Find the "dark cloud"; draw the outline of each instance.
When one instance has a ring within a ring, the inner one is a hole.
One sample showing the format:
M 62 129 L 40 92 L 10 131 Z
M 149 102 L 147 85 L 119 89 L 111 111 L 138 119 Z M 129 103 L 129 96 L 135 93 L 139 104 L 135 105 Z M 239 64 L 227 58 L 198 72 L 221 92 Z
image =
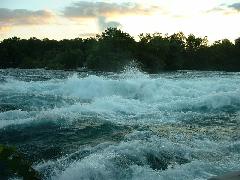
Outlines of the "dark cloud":
M 0 8 L 0 24 L 9 25 L 17 25 L 36 24 L 42 24 L 47 23 L 52 16 L 53 15 L 49 12 L 44 10 L 32 11 L 24 9 L 15 9 L 13 10 L 5 8 Z
M 234 9 L 238 11 L 240 11 L 240 3 L 234 3 L 234 4 L 227 6 Z
M 107 16 L 113 14 L 126 14 L 130 13 L 137 14 L 147 14 L 151 13 L 152 9 L 156 8 L 157 7 L 143 8 L 138 4 L 132 3 L 117 3 L 97 2 L 81 1 L 79 2 L 73 3 L 72 5 L 65 8 L 63 12 L 64 16 L 69 17 L 82 17 L 82 18 L 86 17 L 90 17 Z
M 107 17 L 101 16 L 98 18 L 98 22 L 99 30 L 102 31 L 103 31 L 109 27 L 113 27 L 117 28 L 121 27 L 121 24 L 119 22 L 115 21 L 107 21 L 106 18 Z

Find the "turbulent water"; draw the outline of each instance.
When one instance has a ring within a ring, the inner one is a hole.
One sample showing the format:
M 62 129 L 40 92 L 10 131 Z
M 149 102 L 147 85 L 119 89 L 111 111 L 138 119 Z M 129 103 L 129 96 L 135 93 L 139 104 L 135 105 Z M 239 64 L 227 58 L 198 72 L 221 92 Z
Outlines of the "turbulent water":
M 93 180 L 124 179 L 133 180 L 158 179 L 168 180 L 175 179 L 180 180 L 207 179 L 213 176 L 240 169 L 240 73 L 210 72 L 200 72 L 184 71 L 151 75 L 145 74 L 133 68 L 119 74 L 107 73 L 76 72 L 37 70 L 0 70 L 0 144 L 15 146 L 21 152 L 33 163 L 33 167 L 40 173 L 43 179 L 74 179 Z

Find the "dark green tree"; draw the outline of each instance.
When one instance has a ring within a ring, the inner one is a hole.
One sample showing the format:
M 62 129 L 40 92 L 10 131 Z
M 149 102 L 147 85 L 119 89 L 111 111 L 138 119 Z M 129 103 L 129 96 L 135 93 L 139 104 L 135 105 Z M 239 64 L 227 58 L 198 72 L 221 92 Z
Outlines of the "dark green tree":
M 183 69 L 182 65 L 183 65 L 184 60 L 185 46 L 185 42 L 186 38 L 184 34 L 181 32 L 177 33 L 172 34 L 174 35 L 168 36 L 169 44 L 169 51 L 168 55 L 166 59 L 166 70 L 172 70 Z
M 105 71 L 117 71 L 122 70 L 124 66 L 132 60 L 134 59 L 133 53 L 134 49 L 135 43 L 134 39 L 128 34 L 116 28 L 108 28 L 108 29 L 104 31 L 101 35 L 97 35 L 97 42 L 95 46 L 91 48 L 87 57 L 87 67 L 90 69 Z
M 159 71 L 164 70 L 166 64 L 165 63 L 166 59 L 169 49 L 169 43 L 167 39 L 162 36 L 162 34 L 156 33 L 152 35 L 148 34 L 144 35 L 140 33 L 139 39 L 140 37 L 140 41 L 138 42 L 136 54 L 136 58 L 139 63 L 144 70 L 150 72 L 154 73 Z
M 137 42 L 127 33 L 115 28 L 108 28 L 101 34 L 91 38 L 84 39 L 80 38 L 70 39 L 65 39 L 60 41 L 52 40 L 46 38 L 42 40 L 33 37 L 27 40 L 15 37 L 4 40 L 0 42 L 0 68 L 37 68 L 60 69 L 75 69 L 81 67 L 86 67 L 91 70 L 110 71 L 121 71 L 125 65 L 132 61 L 138 63 L 143 70 L 153 73 L 166 70 L 177 70 L 181 69 L 196 70 L 213 70 L 236 71 L 240 71 L 240 38 L 236 38 L 235 43 L 233 43 L 227 39 L 217 41 L 211 45 L 208 44 L 207 37 L 201 38 L 191 34 L 187 37 L 181 32 L 170 35 L 162 35 L 161 33 L 147 34 L 141 34 Z

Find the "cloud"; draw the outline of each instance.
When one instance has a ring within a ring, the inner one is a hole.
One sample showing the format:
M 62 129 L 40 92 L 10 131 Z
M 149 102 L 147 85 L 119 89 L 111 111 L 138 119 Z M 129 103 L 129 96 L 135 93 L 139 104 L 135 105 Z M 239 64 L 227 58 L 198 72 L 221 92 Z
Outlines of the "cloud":
M 227 4 L 223 4 L 218 7 L 216 7 L 207 11 L 204 12 L 208 14 L 211 13 L 219 13 L 225 15 L 231 15 L 236 14 L 236 10 L 235 12 L 231 7 L 230 9 L 230 6 L 225 5 Z
M 234 4 L 227 6 L 234 9 L 238 11 L 240 11 L 240 3 L 234 3 Z
M 24 9 L 13 9 L 15 10 L 4 8 L 0 8 L 0 26 L 4 26 L 21 25 L 28 25 L 45 24 L 49 22 L 49 21 L 53 16 L 54 15 L 50 12 L 45 10 L 32 11 Z
M 210 13 L 219 12 L 223 12 L 227 10 L 221 7 L 215 7 L 211 9 L 210 9 L 204 12 L 206 13 Z
M 101 16 L 98 18 L 98 22 L 99 30 L 102 31 L 103 31 L 109 27 L 116 28 L 122 27 L 121 26 L 121 24 L 119 22 L 115 21 L 107 21 L 106 18 L 107 17 Z
M 205 12 L 208 13 L 217 12 L 222 13 L 226 15 L 231 15 L 236 13 L 236 11 L 240 11 L 240 3 L 235 3 L 230 5 L 225 3 L 221 4 L 217 7 L 214 8 L 207 11 Z
M 92 18 L 97 20 L 98 30 L 103 32 L 106 28 L 110 27 L 114 27 L 118 28 L 122 26 L 121 25 L 118 21 L 112 20 L 114 21 L 108 21 L 109 17 L 111 20 L 115 16 L 131 15 L 135 14 L 140 15 L 148 15 L 156 11 L 158 7 L 154 6 L 142 7 L 142 5 L 134 3 L 120 3 L 100 2 L 80 1 L 74 3 L 67 7 L 63 10 L 63 16 L 65 17 L 73 20 L 82 19 Z
M 85 18 L 103 16 L 107 16 L 115 14 L 119 15 L 132 14 L 149 14 L 153 12 L 153 10 L 157 8 L 158 7 L 152 6 L 147 8 L 143 8 L 140 4 L 132 3 L 118 3 L 98 2 L 81 1 L 74 3 L 70 6 L 66 7 L 63 12 L 64 17 L 75 18 Z

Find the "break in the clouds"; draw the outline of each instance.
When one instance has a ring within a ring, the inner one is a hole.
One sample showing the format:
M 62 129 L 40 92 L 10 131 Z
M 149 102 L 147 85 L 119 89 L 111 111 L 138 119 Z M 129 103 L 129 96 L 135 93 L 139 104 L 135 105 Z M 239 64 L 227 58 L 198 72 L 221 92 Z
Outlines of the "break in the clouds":
M 240 3 L 235 3 L 231 5 L 229 5 L 229 7 L 234 9 L 238 11 L 240 11 Z
M 132 14 L 148 14 L 152 12 L 155 7 L 154 6 L 149 8 L 143 8 L 140 4 L 132 3 L 116 3 L 98 2 L 81 1 L 74 3 L 70 6 L 66 7 L 63 12 L 64 16 L 67 17 L 90 17 L 107 16 L 117 14 L 117 15 Z
M 0 8 L 0 25 L 3 26 L 22 25 L 40 24 L 44 24 L 49 22 L 49 19 L 53 16 L 51 12 L 44 10 L 40 10 L 34 11 L 23 9 L 14 9 Z

